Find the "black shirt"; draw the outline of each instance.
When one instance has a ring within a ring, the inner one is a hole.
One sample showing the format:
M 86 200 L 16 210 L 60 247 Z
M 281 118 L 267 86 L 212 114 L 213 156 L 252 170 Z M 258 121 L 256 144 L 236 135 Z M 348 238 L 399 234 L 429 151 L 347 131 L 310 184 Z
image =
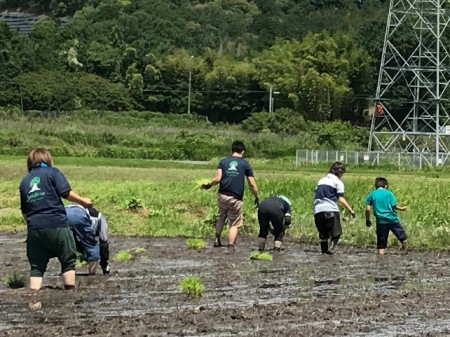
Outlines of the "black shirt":
M 22 212 L 26 215 L 28 227 L 30 229 L 64 227 L 68 226 L 68 221 L 64 205 L 60 197 L 72 189 L 64 176 L 58 169 L 51 167 L 38 167 L 32 169 L 23 179 L 19 186 Z
M 223 159 L 219 162 L 218 168 L 222 170 L 222 177 L 220 181 L 219 192 L 220 193 L 226 192 L 231 194 L 241 201 L 243 199 L 244 191 L 245 177 L 253 177 L 253 171 L 249 163 L 245 159 L 238 157 L 231 156 Z

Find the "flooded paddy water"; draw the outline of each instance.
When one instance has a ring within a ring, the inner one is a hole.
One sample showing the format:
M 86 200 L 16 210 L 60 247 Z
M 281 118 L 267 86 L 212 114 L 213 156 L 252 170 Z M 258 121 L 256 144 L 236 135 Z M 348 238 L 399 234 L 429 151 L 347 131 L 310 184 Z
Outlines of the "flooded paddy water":
M 120 250 L 138 248 L 131 261 L 111 262 L 112 273 L 108 275 L 85 276 L 80 268 L 77 280 L 77 290 L 65 292 L 59 279 L 58 261 L 52 261 L 44 280 L 45 288 L 37 293 L 24 289 L 10 289 L 0 284 L 0 336 L 254 336 L 359 336 L 363 337 L 400 336 L 450 336 L 450 252 L 410 251 L 406 256 L 393 247 L 384 258 L 376 256 L 374 249 L 341 246 L 334 256 L 321 256 L 318 246 L 287 238 L 284 252 L 273 253 L 273 261 L 250 261 L 249 256 L 256 246 L 255 238 L 239 238 L 237 251 L 232 255 L 226 248 L 213 248 L 210 241 L 206 249 L 188 250 L 184 239 L 113 237 L 111 241 L 112 256 Z M 26 273 L 28 269 L 24 245 L 25 233 L 0 236 L 0 278 L 15 270 Z M 177 288 L 180 279 L 192 275 L 199 276 L 205 286 L 202 296 L 191 300 Z

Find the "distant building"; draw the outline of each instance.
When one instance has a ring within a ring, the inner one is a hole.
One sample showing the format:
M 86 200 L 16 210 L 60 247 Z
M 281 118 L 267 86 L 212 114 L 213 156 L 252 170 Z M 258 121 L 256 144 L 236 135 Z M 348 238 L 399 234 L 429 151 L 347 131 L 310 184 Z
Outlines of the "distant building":
M 4 11 L 0 13 L 0 21 L 6 22 L 12 32 L 13 31 L 26 35 L 30 35 L 32 30 L 32 25 L 38 20 L 46 16 L 44 15 L 38 15 L 29 13 L 17 12 Z M 58 18 L 58 23 L 61 27 L 65 25 L 72 19 L 67 17 L 62 18 Z
M 41 15 L 37 15 L 33 14 L 4 11 L 5 12 L 0 12 L 0 21 L 5 21 L 8 25 L 11 30 L 27 35 L 31 34 L 31 31 L 33 23 L 43 16 Z

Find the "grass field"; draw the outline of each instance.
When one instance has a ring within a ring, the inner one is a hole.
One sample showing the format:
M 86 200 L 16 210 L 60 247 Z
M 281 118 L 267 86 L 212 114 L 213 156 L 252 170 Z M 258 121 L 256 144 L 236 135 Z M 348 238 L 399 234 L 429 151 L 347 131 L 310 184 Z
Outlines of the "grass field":
M 217 211 L 215 190 L 203 191 L 199 188 L 201 183 L 210 180 L 215 171 L 216 162 L 191 163 L 137 160 L 119 160 L 88 158 L 55 158 L 55 164 L 66 176 L 76 192 L 94 200 L 94 204 L 108 217 L 111 234 L 132 235 L 210 237 L 214 234 L 214 222 Z M 375 244 L 374 228 L 365 228 L 363 199 L 372 188 L 374 179 L 378 175 L 386 175 L 399 203 L 408 205 L 408 211 L 399 213 L 412 246 L 427 248 L 448 248 L 450 244 L 450 232 L 447 210 L 450 199 L 450 174 L 423 172 L 385 172 L 375 169 L 350 168 L 343 179 L 346 187 L 346 198 L 358 214 L 353 220 L 344 212 L 342 242 L 364 246 Z M 260 161 L 253 162 L 261 199 L 272 194 L 286 194 L 293 202 L 293 223 L 288 234 L 317 241 L 317 235 L 312 216 L 312 201 L 315 184 L 326 172 L 325 167 L 295 169 L 294 164 L 283 161 Z M 18 184 L 26 173 L 25 158 L 2 156 L 0 160 L 0 231 L 18 231 L 26 229 L 19 211 Z M 247 189 L 245 200 L 245 225 L 240 233 L 256 235 L 258 228 L 256 214 L 250 193 Z

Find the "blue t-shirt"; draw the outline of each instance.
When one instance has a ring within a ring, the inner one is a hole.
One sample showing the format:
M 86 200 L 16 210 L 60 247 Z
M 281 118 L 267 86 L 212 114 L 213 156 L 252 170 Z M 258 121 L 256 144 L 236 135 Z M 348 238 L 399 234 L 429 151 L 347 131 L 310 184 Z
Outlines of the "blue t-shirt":
M 61 196 L 72 190 L 64 175 L 58 169 L 51 167 L 38 167 L 32 169 L 23 179 L 19 186 L 21 205 L 21 211 L 26 215 L 28 228 L 29 229 L 64 227 L 68 226 L 68 221 L 64 205 L 62 201 Z
M 222 170 L 222 177 L 220 181 L 219 193 L 224 192 L 230 193 L 238 199 L 241 200 L 243 199 L 244 191 L 245 177 L 253 177 L 253 171 L 249 163 L 244 159 L 240 157 L 235 157 L 232 156 L 222 159 L 219 164 L 217 168 Z
M 368 194 L 365 200 L 365 205 L 369 205 L 373 207 L 373 212 L 377 223 L 382 224 L 394 224 L 399 222 L 399 220 L 395 207 L 397 203 L 393 193 L 389 190 L 381 187 Z

